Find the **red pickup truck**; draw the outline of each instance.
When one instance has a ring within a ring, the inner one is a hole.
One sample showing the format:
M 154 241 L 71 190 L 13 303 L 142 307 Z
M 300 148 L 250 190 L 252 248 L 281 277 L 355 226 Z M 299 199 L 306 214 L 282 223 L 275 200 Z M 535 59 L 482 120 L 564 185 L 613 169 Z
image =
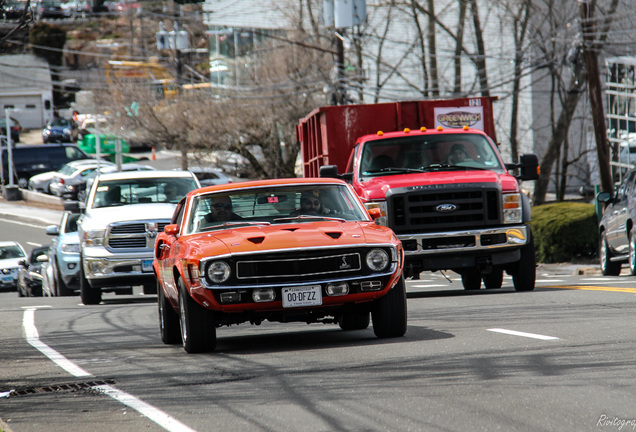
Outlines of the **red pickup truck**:
M 536 275 L 535 251 L 530 226 L 530 206 L 528 198 L 521 190 L 520 181 L 538 179 L 538 160 L 535 154 L 522 154 L 518 163 L 505 164 L 497 147 L 493 116 L 493 97 L 468 98 L 322 107 L 316 109 L 299 122 L 296 134 L 302 150 L 304 177 L 338 177 L 350 182 L 368 209 L 379 208 L 382 215 L 376 222 L 392 228 L 402 242 L 406 256 L 405 276 L 415 278 L 423 271 L 452 270 L 460 274 L 464 288 L 468 290 L 480 289 L 483 280 L 485 288 L 501 288 L 504 271 L 511 275 L 516 291 L 534 290 Z

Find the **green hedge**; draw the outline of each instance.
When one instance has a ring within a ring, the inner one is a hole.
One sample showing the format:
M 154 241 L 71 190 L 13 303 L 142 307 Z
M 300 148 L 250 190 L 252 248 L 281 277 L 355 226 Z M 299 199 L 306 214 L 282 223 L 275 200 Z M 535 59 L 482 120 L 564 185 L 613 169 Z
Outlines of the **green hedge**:
M 537 262 L 546 263 L 569 262 L 583 259 L 591 259 L 596 255 L 597 247 L 597 219 L 594 205 L 576 202 L 560 202 L 533 207 L 531 224 L 534 237 Z

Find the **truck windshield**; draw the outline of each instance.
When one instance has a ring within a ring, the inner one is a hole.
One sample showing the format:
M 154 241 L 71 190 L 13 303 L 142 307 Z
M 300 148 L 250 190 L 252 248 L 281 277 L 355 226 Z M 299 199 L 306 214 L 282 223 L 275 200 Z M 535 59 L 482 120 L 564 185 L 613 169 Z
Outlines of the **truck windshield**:
M 490 141 L 482 135 L 474 134 L 446 134 L 442 135 L 426 135 L 369 141 L 363 144 L 360 177 L 374 177 L 380 175 L 389 175 L 398 173 L 428 171 L 441 168 L 450 169 L 485 169 L 503 172 L 504 170 Z
M 189 178 L 160 178 L 150 178 L 121 180 L 103 181 L 98 184 L 92 208 L 119 206 L 133 204 L 156 203 L 176 203 L 187 193 L 197 187 L 193 180 Z

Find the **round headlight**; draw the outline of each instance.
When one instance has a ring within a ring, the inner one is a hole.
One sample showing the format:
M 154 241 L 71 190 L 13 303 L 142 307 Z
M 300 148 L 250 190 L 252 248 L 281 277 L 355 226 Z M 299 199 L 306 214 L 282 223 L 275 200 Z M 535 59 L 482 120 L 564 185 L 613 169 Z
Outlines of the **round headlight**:
M 389 255 L 385 250 L 381 249 L 372 249 L 367 253 L 366 258 L 366 263 L 369 268 L 373 271 L 380 271 L 385 270 L 389 263 Z
M 230 267 L 226 262 L 222 261 L 215 261 L 208 265 L 207 270 L 207 276 L 210 281 L 217 284 L 227 281 L 230 276 L 231 271 Z

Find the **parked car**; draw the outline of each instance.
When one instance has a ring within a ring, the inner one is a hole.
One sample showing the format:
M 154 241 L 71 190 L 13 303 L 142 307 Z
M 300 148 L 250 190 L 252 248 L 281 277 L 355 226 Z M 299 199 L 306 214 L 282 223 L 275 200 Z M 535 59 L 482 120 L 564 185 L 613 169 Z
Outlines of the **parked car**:
M 214 350 L 216 343 L 216 327 L 246 322 L 259 325 L 262 321 L 282 322 L 337 323 L 344 330 L 366 329 L 372 315 L 373 329 L 377 337 L 398 337 L 405 334 L 407 323 L 405 283 L 402 277 L 404 253 L 400 242 L 390 228 L 376 225 L 351 186 L 338 179 L 309 179 L 266 180 L 207 187 L 190 192 L 178 205 L 171 221 L 158 236 L 155 245 L 154 272 L 157 278 L 161 340 L 168 345 L 181 342 L 188 353 Z M 379 217 L 380 211 L 374 208 L 372 215 Z
M 19 261 L 23 260 L 26 256 L 26 253 L 24 249 L 18 242 L 12 241 L 0 241 L 0 288 L 17 288 L 18 275 L 20 267 Z
M 42 278 L 41 271 L 43 262 L 48 260 L 47 254 L 50 246 L 42 246 L 33 248 L 26 259 L 19 260 L 21 266 L 18 273 L 18 281 L 17 286 L 19 297 L 29 297 L 42 296 Z
M 636 219 L 636 168 L 627 172 L 614 197 L 608 192 L 599 193 L 597 197 L 598 201 L 606 206 L 599 224 L 599 251 L 600 265 L 603 275 L 620 275 L 622 263 L 627 263 L 631 275 L 636 275 L 636 231 L 633 226 Z
M 50 171 L 38 174 L 28 179 L 28 189 L 33 191 L 45 193 L 51 193 L 49 186 L 52 179 L 61 173 L 69 172 L 69 170 L 75 170 L 84 165 L 95 165 L 97 161 L 92 158 L 89 159 L 82 159 L 69 162 L 56 171 Z M 100 163 L 108 166 L 115 165 L 107 161 L 100 161 Z
M 232 179 L 219 169 L 199 167 L 189 167 L 188 170 L 192 172 L 196 175 L 200 182 L 202 186 L 218 185 L 223 184 L 232 183 Z
M 75 167 L 67 165 L 57 172 L 57 174 L 51 179 L 49 187 L 51 194 L 66 199 L 77 200 L 79 188 L 79 184 L 85 184 L 88 177 L 98 170 L 101 167 L 111 167 L 115 165 L 109 162 L 101 161 L 98 164 L 96 160 L 91 164 L 81 164 Z
M 43 139 L 43 143 L 73 143 L 77 141 L 79 129 L 76 123 L 71 120 L 63 118 L 54 118 L 48 122 L 42 133 Z
M 51 18 L 55 19 L 66 18 L 69 17 L 63 9 L 60 1 L 54 0 L 41 0 L 38 5 L 38 14 L 39 18 Z
M 13 144 L 20 142 L 20 135 L 22 128 L 18 120 L 12 117 L 9 117 L 9 126 L 11 133 L 11 139 Z M 0 136 L 6 137 L 7 134 L 6 129 L 6 116 L 2 115 L 0 117 Z
M 28 180 L 33 176 L 45 172 L 58 170 L 65 164 L 73 160 L 88 159 L 94 160 L 73 144 L 44 144 L 42 145 L 23 145 L 17 146 L 12 150 L 14 171 L 15 175 L 14 179 L 16 184 L 23 188 L 28 187 Z M 3 180 L 4 184 L 8 184 L 8 153 L 5 148 L 0 148 L 1 155 L 3 166 Z
M 67 296 L 72 295 L 79 290 L 79 264 L 80 260 L 79 253 L 79 239 L 77 223 L 81 214 L 68 212 L 64 212 L 59 225 L 50 225 L 46 227 L 46 233 L 53 237 L 48 254 L 48 260 L 50 269 L 46 288 L 43 285 L 44 295 L 53 296 Z

